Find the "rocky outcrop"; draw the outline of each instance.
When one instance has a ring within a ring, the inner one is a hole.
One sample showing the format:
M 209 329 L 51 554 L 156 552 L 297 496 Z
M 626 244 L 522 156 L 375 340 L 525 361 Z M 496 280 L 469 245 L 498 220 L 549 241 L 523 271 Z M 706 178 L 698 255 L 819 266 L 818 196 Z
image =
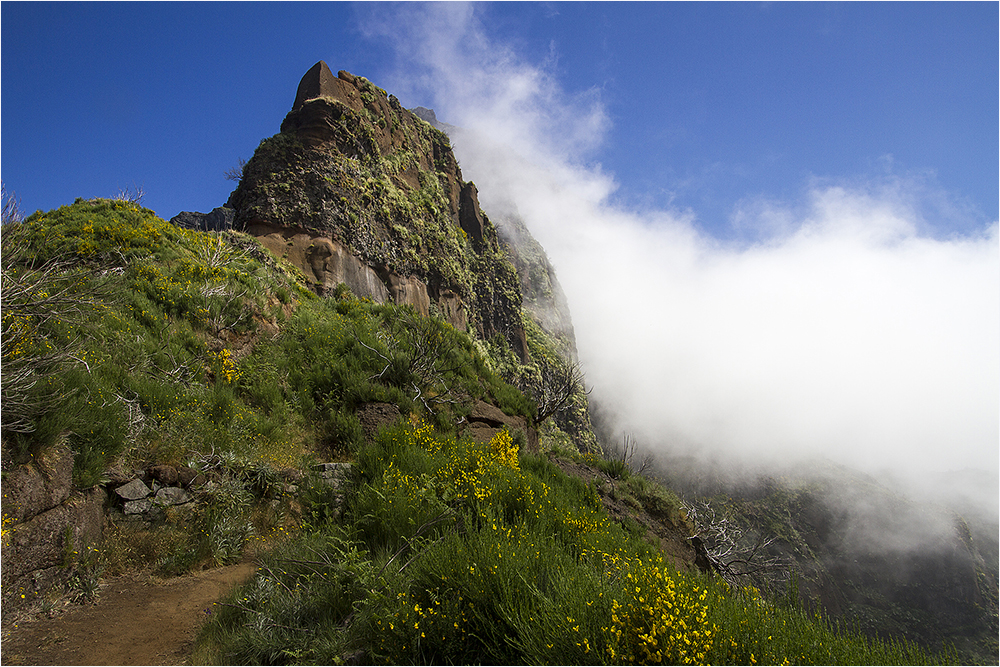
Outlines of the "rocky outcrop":
M 365 439 L 369 443 L 373 442 L 379 430 L 383 427 L 396 423 L 402 419 L 402 414 L 395 404 L 379 402 L 361 404 L 356 411 L 357 416 L 361 424 Z
M 222 207 L 216 207 L 209 213 L 204 213 L 183 211 L 170 219 L 171 223 L 182 228 L 206 232 L 218 232 L 232 229 L 235 213 L 232 208 Z
M 474 183 L 469 182 L 462 186 L 460 195 L 459 218 L 461 227 L 472 240 L 475 248 L 482 248 L 484 233 L 484 221 L 479 206 L 477 189 Z
M 263 141 L 243 170 L 243 177 L 227 203 L 235 210 L 234 227 L 259 237 L 269 250 L 301 268 L 317 293 L 328 294 L 342 281 L 356 294 L 376 301 L 411 305 L 421 313 L 442 315 L 455 326 L 485 339 L 503 335 L 523 361 L 529 358 L 520 316 L 521 296 L 517 273 L 506 255 L 491 221 L 480 209 L 474 184 L 465 182 L 446 135 L 402 107 L 397 99 L 364 79 L 342 71 L 335 76 L 322 61 L 309 70 L 299 83 L 293 106 L 281 124 L 281 133 Z
M 21 609 L 56 587 L 61 588 L 75 572 L 76 566 L 89 547 L 101 543 L 105 492 L 99 488 L 76 492 L 72 486 L 73 454 L 66 445 L 57 445 L 34 456 L 31 461 L 6 471 L 3 482 L 2 591 L 2 613 Z
M 462 433 L 477 442 L 489 442 L 496 434 L 505 429 L 514 435 L 519 432 L 524 434 L 528 451 L 538 452 L 539 448 L 539 439 L 537 430 L 530 426 L 525 418 L 518 416 L 509 416 L 496 407 L 483 401 L 478 401 L 466 419 Z
M 277 257 L 284 259 L 300 269 L 313 290 L 321 296 L 330 296 L 339 283 L 347 284 L 353 294 L 360 298 L 368 298 L 378 303 L 383 303 L 389 300 L 390 293 L 375 271 L 352 254 L 341 244 L 325 236 L 302 228 L 274 226 L 261 222 L 254 222 L 247 226 L 246 231 L 257 237 L 261 244 Z

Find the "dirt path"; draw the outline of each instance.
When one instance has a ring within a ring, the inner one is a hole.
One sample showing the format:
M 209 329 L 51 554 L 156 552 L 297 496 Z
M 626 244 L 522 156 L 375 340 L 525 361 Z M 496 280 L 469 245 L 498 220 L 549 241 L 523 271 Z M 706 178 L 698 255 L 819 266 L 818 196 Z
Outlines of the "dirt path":
M 186 662 L 199 629 L 206 618 L 206 610 L 234 586 L 246 580 L 253 571 L 253 564 L 241 564 L 168 580 L 131 579 L 110 579 L 102 588 L 96 605 L 72 606 L 54 618 L 39 617 L 19 623 L 16 628 L 5 628 L 0 654 L 3 665 L 180 665 Z

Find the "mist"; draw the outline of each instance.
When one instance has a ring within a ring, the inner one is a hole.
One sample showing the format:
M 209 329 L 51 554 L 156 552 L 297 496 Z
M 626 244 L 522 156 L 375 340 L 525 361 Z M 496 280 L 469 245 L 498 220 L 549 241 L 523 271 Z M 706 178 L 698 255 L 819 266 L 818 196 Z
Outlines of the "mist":
M 487 37 L 472 5 L 394 6 L 393 17 L 373 12 L 364 26 L 371 36 L 393 39 L 401 59 L 397 73 L 379 83 L 414 103 L 435 108 L 439 119 L 461 128 L 451 136 L 465 178 L 476 182 L 483 209 L 495 220 L 517 213 L 547 251 L 568 298 L 581 359 L 595 403 L 619 431 L 630 433 L 656 453 L 756 471 L 783 468 L 821 458 L 852 467 L 917 492 L 934 480 L 995 515 L 1000 421 L 1000 259 L 997 222 L 971 233 L 950 235 L 946 223 L 958 208 L 928 174 L 894 174 L 890 166 L 878 174 L 838 180 L 819 175 L 794 186 L 800 196 L 777 201 L 750 192 L 730 214 L 731 234 L 722 239 L 703 232 L 696 211 L 634 207 L 615 198 L 616 182 L 593 158 L 612 127 L 596 90 L 573 95 L 560 89 L 551 62 L 529 63 L 510 47 Z M 986 473 L 986 483 L 972 489 L 959 471 Z

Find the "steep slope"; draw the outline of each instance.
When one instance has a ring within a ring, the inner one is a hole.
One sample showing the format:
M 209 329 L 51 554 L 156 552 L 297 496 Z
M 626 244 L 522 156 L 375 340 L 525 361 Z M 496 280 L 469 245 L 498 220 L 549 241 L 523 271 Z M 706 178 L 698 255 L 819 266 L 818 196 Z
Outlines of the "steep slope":
M 380 303 L 408 304 L 424 315 L 439 315 L 457 329 L 470 332 L 488 346 L 497 372 L 545 406 L 554 405 L 554 423 L 538 414 L 546 438 L 556 438 L 577 449 L 597 450 L 597 442 L 590 426 L 587 398 L 579 374 L 574 371 L 575 345 L 568 307 L 542 249 L 516 218 L 505 219 L 506 239 L 479 206 L 476 185 L 464 181 L 446 134 L 400 106 L 397 99 L 364 79 L 342 71 L 335 77 L 322 60 L 305 74 L 279 134 L 263 141 L 244 167 L 242 177 L 228 204 L 235 210 L 233 226 L 255 236 L 276 255 L 299 267 L 315 292 L 327 296 L 343 283 L 356 295 Z
M 318 62 L 302 79 L 292 109 L 281 124 L 281 133 L 263 141 L 244 168 L 242 180 L 228 202 L 235 211 L 234 226 L 261 238 L 266 247 L 300 267 L 319 294 L 328 294 L 343 281 L 359 296 L 413 306 L 423 314 L 438 313 L 458 329 L 475 331 L 482 340 L 501 334 L 523 361 L 529 356 L 520 317 L 521 297 L 517 275 L 499 243 L 495 227 L 479 207 L 475 185 L 464 181 L 446 136 L 401 107 L 397 99 L 365 80 L 342 71 L 335 78 L 324 62 Z
M 692 484 L 694 474 L 679 472 L 681 465 L 664 474 L 673 488 L 686 490 L 689 510 L 708 548 L 732 580 L 776 595 L 793 594 L 804 604 L 849 624 L 872 636 L 904 637 L 928 647 L 954 645 L 965 662 L 988 663 L 997 654 L 997 540 L 995 520 L 984 520 L 969 512 L 964 518 L 942 504 L 908 498 L 870 476 L 828 461 L 814 461 L 807 467 L 787 471 L 775 477 L 737 483 L 720 479 L 710 483 Z

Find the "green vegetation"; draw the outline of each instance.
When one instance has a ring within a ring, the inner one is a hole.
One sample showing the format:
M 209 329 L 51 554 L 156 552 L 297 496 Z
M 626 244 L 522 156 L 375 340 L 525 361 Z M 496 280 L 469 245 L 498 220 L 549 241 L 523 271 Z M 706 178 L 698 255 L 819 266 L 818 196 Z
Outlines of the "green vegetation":
M 521 663 L 922 663 L 931 659 L 909 644 L 872 642 L 794 607 L 765 599 L 751 591 L 734 591 L 704 574 L 676 570 L 635 522 L 611 520 L 596 486 L 562 472 L 547 453 L 522 452 L 523 435 L 504 431 L 481 445 L 459 435 L 456 427 L 480 398 L 532 421 L 538 405 L 499 378 L 490 348 L 434 318 L 420 318 L 413 310 L 358 301 L 345 290 L 323 301 L 304 289 L 295 272 L 282 267 L 243 234 L 212 235 L 177 229 L 129 201 L 83 200 L 3 227 L 3 452 L 5 467 L 62 440 L 75 452 L 74 481 L 81 489 L 104 483 L 114 473 L 165 463 L 191 466 L 213 481 L 193 510 L 170 509 L 151 524 L 112 523 L 98 555 L 76 587 L 91 595 L 96 575 L 153 567 L 166 574 L 257 557 L 255 578 L 217 606 L 199 641 L 194 663 L 486 662 Z M 661 517 L 679 514 L 677 497 L 618 462 L 577 454 L 578 460 L 607 472 L 633 504 Z M 404 418 L 368 442 L 355 410 L 370 401 L 394 404 Z M 317 459 L 351 459 L 354 469 L 342 501 L 310 468 Z
M 929 657 L 909 643 L 872 642 L 792 606 L 766 601 L 753 590 L 733 592 L 724 584 L 699 574 L 677 571 L 642 536 L 608 519 L 593 487 L 563 473 L 543 455 L 519 453 L 505 431 L 485 446 L 439 434 L 419 421 L 383 431 L 376 442 L 358 451 L 354 487 L 341 521 L 310 525 L 263 559 L 254 579 L 220 604 L 202 634 L 194 658 L 198 663 L 239 664 L 338 664 L 352 658 L 368 663 L 621 664 L 651 663 L 692 664 L 923 664 Z

